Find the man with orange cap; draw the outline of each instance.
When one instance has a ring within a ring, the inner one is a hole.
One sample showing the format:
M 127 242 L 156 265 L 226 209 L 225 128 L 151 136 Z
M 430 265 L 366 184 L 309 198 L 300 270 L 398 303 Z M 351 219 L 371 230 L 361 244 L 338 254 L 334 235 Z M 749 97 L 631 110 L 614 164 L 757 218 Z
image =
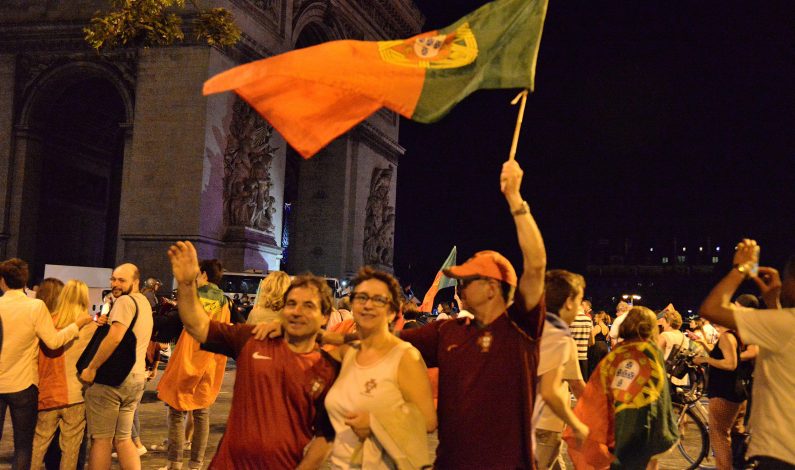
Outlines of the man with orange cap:
M 542 237 L 528 206 L 519 193 L 523 172 L 516 161 L 503 163 L 500 184 L 516 226 L 518 242 L 523 256 L 523 272 L 519 279 L 510 261 L 496 251 L 481 251 L 462 264 L 445 270 L 445 275 L 459 280 L 459 292 L 474 317 L 435 322 L 420 328 L 401 332 L 401 337 L 419 349 L 429 367 L 439 367 L 439 441 L 435 469 L 475 469 L 488 468 L 533 469 L 531 422 L 539 343 L 544 323 L 543 295 L 546 255 Z

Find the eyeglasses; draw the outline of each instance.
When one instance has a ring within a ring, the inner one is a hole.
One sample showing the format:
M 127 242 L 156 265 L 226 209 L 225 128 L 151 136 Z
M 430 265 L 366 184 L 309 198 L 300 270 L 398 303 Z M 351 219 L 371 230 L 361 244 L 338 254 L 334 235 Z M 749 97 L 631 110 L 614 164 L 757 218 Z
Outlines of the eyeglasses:
M 480 276 L 474 276 L 476 277 L 471 277 L 459 279 L 459 285 L 461 288 L 465 288 L 471 283 L 475 281 L 484 280 L 491 280 L 492 278 Z
M 368 300 L 372 301 L 373 305 L 380 307 L 384 307 L 390 303 L 390 299 L 382 296 L 377 295 L 372 297 L 366 294 L 362 293 L 354 293 L 351 297 L 351 302 L 356 303 L 365 304 Z

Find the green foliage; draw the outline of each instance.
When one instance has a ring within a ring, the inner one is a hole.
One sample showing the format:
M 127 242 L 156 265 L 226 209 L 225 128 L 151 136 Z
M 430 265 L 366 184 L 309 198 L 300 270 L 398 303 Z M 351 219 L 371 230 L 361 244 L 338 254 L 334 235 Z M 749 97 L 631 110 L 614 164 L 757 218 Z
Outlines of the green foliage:
M 165 46 L 184 39 L 184 33 L 182 29 L 182 20 L 178 13 L 186 9 L 185 0 L 109 0 L 112 9 L 104 14 L 97 13 L 91 20 L 88 26 L 84 28 L 85 38 L 89 45 L 96 49 L 111 49 L 128 45 L 140 47 Z M 194 2 L 190 0 L 198 15 L 195 27 L 197 40 L 204 39 L 210 45 L 234 45 L 239 39 L 242 33 L 235 23 L 230 12 L 223 8 L 200 9 Z

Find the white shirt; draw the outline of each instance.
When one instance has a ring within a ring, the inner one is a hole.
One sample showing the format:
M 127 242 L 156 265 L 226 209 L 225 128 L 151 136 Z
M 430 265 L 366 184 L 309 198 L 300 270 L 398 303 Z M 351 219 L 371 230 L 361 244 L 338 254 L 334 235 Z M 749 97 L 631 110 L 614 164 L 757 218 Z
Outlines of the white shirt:
M 545 321 L 544 327 L 539 348 L 539 359 L 537 371 L 538 377 L 559 367 L 564 367 L 563 380 L 561 385 L 565 390 L 566 395 L 568 395 L 568 387 L 567 380 L 583 380 L 579 367 L 577 345 L 573 338 L 564 330 L 556 328 L 549 321 Z M 533 428 L 557 432 L 563 432 L 565 424 L 545 403 L 538 391 L 533 412 Z
M 350 348 L 343 359 L 339 375 L 327 394 L 325 400 L 326 409 L 336 433 L 330 457 L 331 469 L 344 469 L 355 468 L 350 463 L 351 457 L 360 443 L 359 438 L 345 422 L 345 418 L 349 413 L 361 411 L 373 412 L 399 404 L 405 403 L 398 381 L 398 367 L 405 352 L 414 348 L 408 342 L 400 341 L 378 361 L 368 366 L 359 365 L 356 360 L 357 350 Z M 386 470 L 391 468 L 388 464 L 388 459 L 379 458 L 382 453 L 374 439 L 366 439 L 364 454 L 374 458 L 362 463 L 361 469 Z
M 749 425 L 753 436 L 748 447 L 748 457 L 757 456 L 769 456 L 795 465 L 795 427 L 791 424 L 795 422 L 795 374 L 795 309 L 769 310 L 757 310 L 746 308 L 738 308 L 734 314 L 740 336 L 746 344 L 758 344 L 759 350 L 755 365 L 753 389 L 753 413 L 751 413 Z
M 49 349 L 57 349 L 75 337 L 79 331 L 77 325 L 73 323 L 57 332 L 47 307 L 42 300 L 29 298 L 21 289 L 7 290 L 0 300 L 0 318 L 4 328 L 2 348 L 0 352 L 0 393 L 13 393 L 25 390 L 32 385 L 38 385 L 39 380 L 38 371 L 39 340 L 43 341 Z
M 616 318 L 611 327 L 609 333 L 609 337 L 617 341 L 620 339 L 619 334 L 620 325 L 622 324 L 625 319 L 627 314 L 625 313 Z

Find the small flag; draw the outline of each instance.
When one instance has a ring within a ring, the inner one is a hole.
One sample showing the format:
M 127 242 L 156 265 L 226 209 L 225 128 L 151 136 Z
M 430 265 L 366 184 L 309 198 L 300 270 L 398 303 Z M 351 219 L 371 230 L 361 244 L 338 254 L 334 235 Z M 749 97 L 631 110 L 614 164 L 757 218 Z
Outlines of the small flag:
M 431 286 L 425 295 L 422 303 L 419 308 L 420 312 L 428 313 L 432 311 L 434 299 L 439 290 L 456 285 L 456 280 L 448 277 L 443 274 L 443 270 L 456 265 L 457 253 L 457 249 L 455 245 L 437 273 Z
M 421 34 L 405 40 L 377 41 L 338 40 L 289 52 L 236 67 L 213 77 L 204 84 L 203 95 L 233 90 L 259 112 L 304 158 L 308 158 L 379 109 L 385 107 L 413 120 L 428 123 L 440 119 L 469 94 L 479 89 L 518 88 L 533 89 L 537 56 L 548 0 L 496 0 L 483 6 L 446 28 Z

